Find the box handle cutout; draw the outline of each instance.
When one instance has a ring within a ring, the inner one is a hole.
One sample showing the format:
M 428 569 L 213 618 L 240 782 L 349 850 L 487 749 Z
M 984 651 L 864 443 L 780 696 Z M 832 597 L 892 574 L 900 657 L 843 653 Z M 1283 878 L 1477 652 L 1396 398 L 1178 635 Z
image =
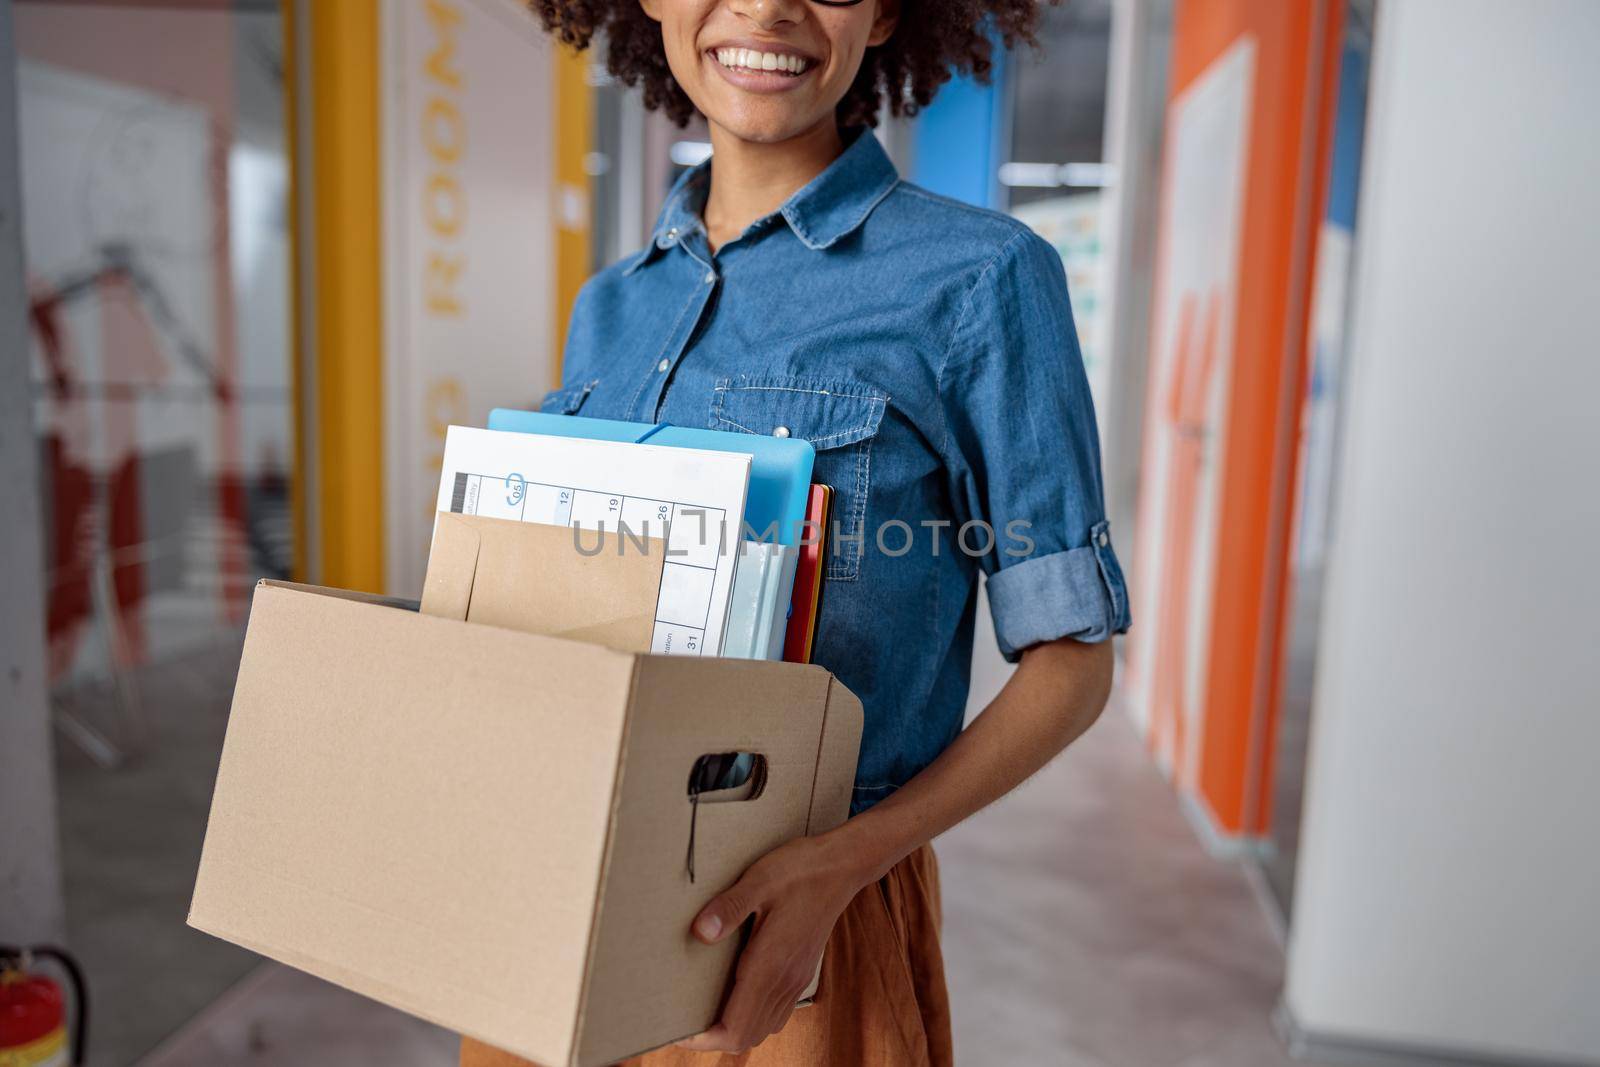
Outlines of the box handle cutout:
M 698 808 L 702 800 L 708 803 L 735 802 L 753 800 L 760 796 L 766 783 L 767 763 L 763 755 L 745 752 L 706 753 L 695 760 L 689 776 L 687 792 L 691 808 L 691 819 L 686 857 L 686 867 L 691 883 L 695 881 L 695 846 Z

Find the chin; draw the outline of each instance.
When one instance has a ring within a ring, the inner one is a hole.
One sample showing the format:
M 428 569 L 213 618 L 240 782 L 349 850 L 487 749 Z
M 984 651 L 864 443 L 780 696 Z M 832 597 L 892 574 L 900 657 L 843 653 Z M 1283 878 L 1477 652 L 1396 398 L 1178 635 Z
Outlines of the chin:
M 780 143 L 814 128 L 820 120 L 820 116 L 782 105 L 776 100 L 758 102 L 753 106 L 722 107 L 706 113 L 709 120 L 743 141 L 762 144 Z
M 761 124 L 748 124 L 744 125 L 726 125 L 726 129 L 742 141 L 758 144 L 776 144 L 788 140 L 801 132 L 800 128 L 786 125 L 776 126 Z

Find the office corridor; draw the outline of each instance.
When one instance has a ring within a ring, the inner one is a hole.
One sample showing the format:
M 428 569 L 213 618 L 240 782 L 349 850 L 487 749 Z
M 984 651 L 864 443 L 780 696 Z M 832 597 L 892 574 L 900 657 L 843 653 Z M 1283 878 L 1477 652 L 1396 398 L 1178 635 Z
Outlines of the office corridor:
M 1219 861 L 1207 854 L 1115 699 L 1099 723 L 1065 754 L 1012 796 L 949 833 L 939 844 L 945 903 L 944 941 L 959 1063 L 1061 1064 L 1065 1067 L 1255 1067 L 1295 1063 L 1272 1031 L 1270 1018 L 1282 981 L 1283 954 L 1240 863 Z

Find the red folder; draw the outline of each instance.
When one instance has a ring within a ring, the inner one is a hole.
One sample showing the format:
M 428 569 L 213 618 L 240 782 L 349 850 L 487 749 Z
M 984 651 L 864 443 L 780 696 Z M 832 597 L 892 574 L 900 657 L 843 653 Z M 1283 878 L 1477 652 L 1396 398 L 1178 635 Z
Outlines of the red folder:
M 833 489 L 827 485 L 812 484 L 808 500 L 806 516 L 806 535 L 800 548 L 783 652 L 784 661 L 807 663 L 811 661 L 822 584 Z

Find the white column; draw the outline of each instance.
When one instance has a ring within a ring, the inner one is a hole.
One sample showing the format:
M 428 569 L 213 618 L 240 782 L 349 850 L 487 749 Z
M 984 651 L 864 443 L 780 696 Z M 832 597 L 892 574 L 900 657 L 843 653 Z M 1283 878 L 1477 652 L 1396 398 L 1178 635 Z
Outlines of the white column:
M 15 49 L 10 4 L 0 5 L 0 503 L 0 677 L 0 943 L 31 943 L 60 940 L 64 929 L 52 741 L 45 673 L 41 522 L 37 477 L 37 442 L 32 428 L 20 212 Z
M 1433 1048 L 1515 1063 L 1600 1061 L 1600 835 L 1600 672 L 1600 407 L 1600 126 L 1600 5 L 1588 0 L 1387 0 L 1379 5 L 1353 296 L 1355 312 L 1331 562 L 1320 638 L 1306 802 L 1284 1008 L 1302 1033 L 1331 1042 Z
M 1133 541 L 1143 415 L 1145 405 L 1161 154 L 1164 126 L 1172 0 L 1114 0 L 1105 117 L 1105 160 L 1116 174 L 1103 199 L 1105 352 L 1109 367 L 1107 402 L 1098 415 L 1101 426 L 1108 515 L 1124 565 L 1134 560 Z

